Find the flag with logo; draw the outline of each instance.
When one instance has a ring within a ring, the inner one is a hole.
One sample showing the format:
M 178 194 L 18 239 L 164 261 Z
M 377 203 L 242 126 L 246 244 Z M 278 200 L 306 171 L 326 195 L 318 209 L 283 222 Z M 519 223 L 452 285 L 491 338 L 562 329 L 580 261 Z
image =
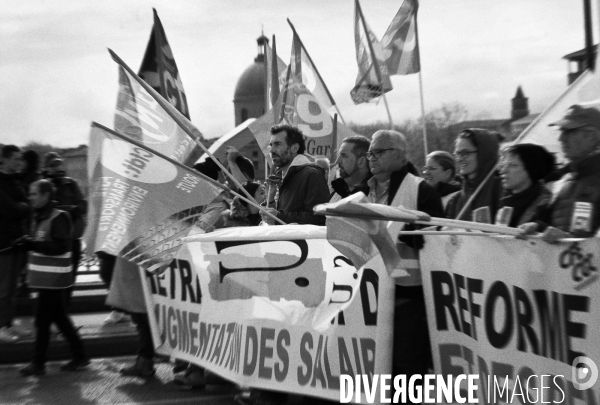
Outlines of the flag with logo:
M 351 91 L 351 98 L 355 104 L 365 103 L 379 97 L 393 89 L 385 61 L 385 54 L 383 46 L 366 22 L 359 1 L 355 0 L 355 44 L 357 61 L 359 70 L 355 84 L 355 86 Z
M 170 261 L 179 249 L 181 237 L 187 236 L 206 204 L 215 199 L 221 190 L 212 180 L 144 145 L 96 123 L 92 123 L 90 138 L 88 173 L 91 187 L 89 198 L 89 225 L 83 238 L 90 252 L 102 251 L 123 257 L 148 268 L 156 268 Z
M 356 134 L 340 122 L 334 127 L 334 121 L 328 110 L 332 105 L 325 86 L 305 51 L 298 35 L 294 32 L 290 64 L 284 73 L 286 78 L 283 87 L 273 108 L 268 112 L 250 124 L 248 128 L 253 134 L 263 152 L 268 156 L 268 144 L 270 137 L 270 129 L 273 125 L 284 122 L 298 127 L 307 138 L 306 143 L 306 155 L 320 155 L 329 157 L 336 148 L 336 139 L 340 140 Z M 307 85 L 311 86 L 318 91 L 322 98 L 317 98 L 312 92 Z
M 418 7 L 418 0 L 405 0 L 388 28 L 381 41 L 382 46 L 384 51 L 385 63 L 389 75 L 405 75 L 419 72 L 420 68 L 420 61 L 416 27 L 416 22 Z
M 153 9 L 154 23 L 148 44 L 138 75 L 187 118 L 190 119 L 186 96 L 175 60 L 170 46 L 167 40 L 165 32 L 156 10 L 157 9 Z
M 116 54 L 109 50 L 113 58 L 119 66 L 119 90 L 114 123 L 114 129 L 130 138 L 139 142 L 152 149 L 186 165 L 191 166 L 196 162 L 202 151 L 194 141 L 178 123 L 183 123 L 196 137 L 201 142 L 206 142 L 199 130 L 172 104 L 132 71 Z

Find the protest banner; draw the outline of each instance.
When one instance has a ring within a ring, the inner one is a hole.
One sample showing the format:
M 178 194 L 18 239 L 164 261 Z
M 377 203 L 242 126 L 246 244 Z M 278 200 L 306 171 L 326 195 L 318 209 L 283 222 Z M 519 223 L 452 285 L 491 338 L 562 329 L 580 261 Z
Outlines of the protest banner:
M 171 261 L 180 245 L 179 239 L 187 234 L 206 205 L 215 199 L 221 190 L 203 175 L 161 155 L 130 139 L 96 123 L 92 123 L 90 138 L 88 174 L 91 186 L 89 200 L 89 221 L 84 238 L 89 253 L 101 251 L 114 255 L 119 255 L 147 267 Z
M 227 229 L 187 239 L 177 257 L 162 275 L 145 275 L 144 287 L 156 349 L 158 353 L 189 361 L 243 386 L 274 390 L 340 400 L 339 375 L 373 374 L 391 373 L 391 333 L 394 283 L 388 277 L 381 260 L 378 256 L 358 270 L 326 241 L 325 228 L 306 225 L 285 225 L 274 227 L 252 227 Z
M 597 382 L 600 359 L 600 286 L 598 282 L 600 242 L 598 238 L 564 241 L 554 245 L 538 240 L 521 240 L 509 237 L 427 236 L 420 258 L 435 368 L 436 373 L 444 375 L 479 374 L 479 403 L 532 403 L 597 404 L 600 397 L 600 386 Z

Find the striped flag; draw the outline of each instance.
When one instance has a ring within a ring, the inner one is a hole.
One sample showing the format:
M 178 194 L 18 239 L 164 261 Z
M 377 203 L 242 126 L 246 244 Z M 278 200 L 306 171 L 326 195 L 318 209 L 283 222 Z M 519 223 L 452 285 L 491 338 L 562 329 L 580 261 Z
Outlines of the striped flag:
M 419 72 L 420 68 L 420 61 L 416 27 L 416 22 L 418 6 L 417 0 L 405 0 L 388 28 L 381 41 L 384 51 L 386 68 L 390 75 L 405 75 Z
M 167 40 L 165 32 L 156 10 L 157 9 L 153 9 L 154 17 L 154 24 L 148 44 L 138 75 L 188 119 L 190 119 L 189 111 L 186 96 L 175 60 L 170 46 Z
M 355 85 L 351 92 L 351 98 L 355 104 L 365 103 L 379 97 L 393 89 L 385 61 L 385 53 L 382 44 L 368 26 L 365 20 L 358 0 L 355 0 L 355 42 L 357 61 L 359 70 Z

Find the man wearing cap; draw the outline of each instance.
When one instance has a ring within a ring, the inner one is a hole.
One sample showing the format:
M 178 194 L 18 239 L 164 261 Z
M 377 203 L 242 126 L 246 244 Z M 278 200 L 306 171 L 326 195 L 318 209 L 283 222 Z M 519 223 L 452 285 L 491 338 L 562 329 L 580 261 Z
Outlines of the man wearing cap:
M 87 212 L 87 202 L 84 197 L 77 182 L 73 179 L 65 176 L 63 161 L 59 154 L 55 152 L 50 152 L 45 155 L 43 169 L 44 177 L 50 180 L 56 189 L 55 197 L 55 203 L 57 208 L 70 214 L 73 224 L 72 266 L 72 274 L 75 281 L 81 253 L 81 238 L 83 234 L 85 226 L 85 216 Z M 68 307 L 73 290 L 71 286 L 67 291 L 66 298 Z
M 527 234 L 540 231 L 544 231 L 543 239 L 549 242 L 553 242 L 562 237 L 574 236 L 579 237 L 592 237 L 600 227 L 600 110 L 592 106 L 577 104 L 570 107 L 566 115 L 561 120 L 549 125 L 559 127 L 561 132 L 559 138 L 564 156 L 569 162 L 571 171 L 562 178 L 550 206 L 536 217 L 536 222 L 523 224 L 521 227 Z

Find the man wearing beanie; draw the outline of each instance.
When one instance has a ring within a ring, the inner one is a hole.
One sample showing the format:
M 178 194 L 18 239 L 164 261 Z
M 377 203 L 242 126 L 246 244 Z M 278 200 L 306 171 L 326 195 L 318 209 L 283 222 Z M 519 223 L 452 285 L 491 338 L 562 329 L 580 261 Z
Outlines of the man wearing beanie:
M 500 201 L 500 208 L 495 223 L 515 227 L 526 222 L 531 221 L 539 209 L 549 204 L 551 197 L 551 192 L 542 184 L 542 180 L 548 176 L 554 169 L 555 157 L 540 145 L 522 143 L 514 145 L 505 150 L 501 166 L 501 177 L 505 194 Z
M 83 195 L 77 182 L 73 179 L 65 176 L 63 161 L 59 154 L 55 152 L 50 152 L 45 155 L 44 160 L 43 175 L 52 182 L 56 189 L 55 198 L 55 203 L 57 208 L 69 213 L 73 224 L 72 269 L 73 279 L 76 280 L 76 274 L 79 264 L 81 252 L 81 238 L 83 234 L 85 226 L 85 216 L 87 213 L 87 202 Z M 73 287 L 67 289 L 66 298 L 68 307 L 72 293 Z
M 536 222 L 526 223 L 521 226 L 526 234 L 535 232 L 544 231 L 543 239 L 549 242 L 554 242 L 559 238 L 572 236 L 577 237 L 589 237 L 594 236 L 600 227 L 600 110 L 592 105 L 576 104 L 571 107 L 562 119 L 550 125 L 558 127 L 560 131 L 559 139 L 564 156 L 569 162 L 571 171 L 560 180 L 561 186 L 555 195 L 550 206 L 536 217 Z

